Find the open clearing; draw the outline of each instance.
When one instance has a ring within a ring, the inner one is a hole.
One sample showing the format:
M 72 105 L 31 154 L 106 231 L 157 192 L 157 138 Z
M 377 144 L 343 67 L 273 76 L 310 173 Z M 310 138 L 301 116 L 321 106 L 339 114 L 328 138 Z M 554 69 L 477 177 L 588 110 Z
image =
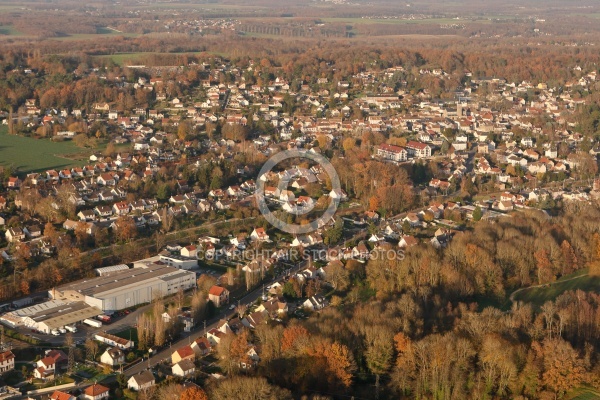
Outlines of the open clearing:
M 600 276 L 593 276 L 585 275 L 588 270 L 582 270 L 564 277 L 553 283 L 541 286 L 524 289 L 514 295 L 514 300 L 533 303 L 537 306 L 542 306 L 546 301 L 553 300 L 566 291 L 580 290 L 588 292 L 593 291 L 600 292 Z
M 584 387 L 575 390 L 567 395 L 565 398 L 568 400 L 600 400 L 600 392 L 591 388 Z
M 19 169 L 19 173 L 36 172 L 44 171 L 48 169 L 57 169 L 84 164 L 83 161 L 79 161 L 65 157 L 69 157 L 82 152 L 85 150 L 75 146 L 71 141 L 58 142 L 54 142 L 47 139 L 37 139 L 15 135 L 9 135 L 6 125 L 0 128 L 0 166 L 13 166 Z

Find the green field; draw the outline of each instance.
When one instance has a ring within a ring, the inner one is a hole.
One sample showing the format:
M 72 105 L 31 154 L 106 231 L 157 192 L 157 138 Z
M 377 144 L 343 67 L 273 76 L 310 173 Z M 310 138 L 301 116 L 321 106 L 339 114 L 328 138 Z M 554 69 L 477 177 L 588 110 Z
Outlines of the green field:
M 543 305 L 547 301 L 556 299 L 561 294 L 567 291 L 580 290 L 588 292 L 591 291 L 600 291 L 600 276 L 581 276 L 588 271 L 582 270 L 565 277 L 551 284 L 545 285 L 541 287 L 534 287 L 520 291 L 514 297 L 514 301 L 520 301 L 529 302 L 539 306 Z
M 406 19 L 399 19 L 367 18 L 337 18 L 333 17 L 331 18 L 322 18 L 321 21 L 326 22 L 333 23 L 356 24 L 454 24 L 464 24 L 472 21 L 465 19 L 458 20 L 450 18 L 439 18 L 417 19 L 412 20 Z
M 162 55 L 166 56 L 181 55 L 186 55 L 193 56 L 201 53 L 195 52 L 170 53 L 152 52 L 133 52 L 131 53 L 119 53 L 108 55 L 103 55 L 93 56 L 94 58 L 99 59 L 109 59 L 118 65 L 136 65 L 145 63 L 144 58 L 153 55 Z M 226 53 L 216 54 L 214 51 L 210 53 L 220 56 L 226 56 Z
M 24 36 L 23 33 L 17 30 L 11 25 L 1 25 L 0 28 L 0 37 L 15 37 Z
M 579 388 L 568 394 L 565 398 L 569 400 L 600 400 L 600 392 L 591 388 Z
M 44 171 L 48 169 L 58 169 L 66 167 L 84 164 L 83 160 L 79 161 L 75 160 L 72 156 L 83 152 L 83 149 L 76 147 L 71 141 L 59 142 L 54 142 L 47 139 L 37 139 L 13 135 L 8 135 L 6 125 L 0 128 L 0 166 L 12 166 L 19 169 L 19 173 L 35 172 Z M 70 154 L 72 158 L 67 158 Z

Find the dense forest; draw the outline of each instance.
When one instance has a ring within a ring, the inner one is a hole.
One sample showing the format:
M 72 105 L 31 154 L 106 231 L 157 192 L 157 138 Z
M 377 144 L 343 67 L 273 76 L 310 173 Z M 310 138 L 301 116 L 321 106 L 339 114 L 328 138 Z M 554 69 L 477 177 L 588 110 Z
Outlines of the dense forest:
M 598 355 L 600 316 L 600 296 L 595 292 L 568 291 L 539 307 L 517 301 L 507 305 L 491 305 L 519 287 L 547 283 L 587 266 L 592 274 L 600 275 L 600 235 L 597 231 L 600 215 L 597 205 L 568 208 L 559 216 L 551 218 L 540 212 L 528 212 L 495 222 L 477 224 L 474 231 L 459 235 L 442 254 L 427 246 L 410 248 L 401 262 L 371 260 L 365 265 L 349 260 L 342 274 L 336 274 L 338 303 L 302 323 L 285 327 L 262 327 L 255 332 L 261 345 L 264 363 L 259 373 L 278 385 L 303 393 L 353 394 L 358 398 L 413 398 L 449 399 L 466 398 L 556 399 L 580 384 L 600 385 L 600 362 Z

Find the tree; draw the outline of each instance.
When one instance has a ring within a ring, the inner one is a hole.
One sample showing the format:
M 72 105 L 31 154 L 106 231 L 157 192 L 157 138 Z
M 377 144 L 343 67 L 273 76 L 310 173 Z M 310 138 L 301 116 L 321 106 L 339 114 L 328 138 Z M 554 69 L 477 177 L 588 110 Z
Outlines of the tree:
M 562 268 L 562 274 L 569 274 L 575 270 L 579 269 L 578 259 L 572 246 L 567 240 L 563 240 L 561 244 L 561 251 L 563 259 Z
M 542 377 L 543 384 L 554 392 L 558 397 L 562 397 L 568 390 L 578 387 L 585 377 L 585 370 L 583 361 L 578 357 L 577 352 L 573 349 L 569 343 L 558 337 L 553 339 L 546 339 L 543 344 L 544 370 Z
M 109 142 L 105 150 L 104 155 L 112 157 L 116 152 L 116 148 L 114 143 L 113 142 Z
M 356 370 L 356 365 L 352 353 L 347 346 L 336 342 L 327 347 L 325 353 L 328 363 L 328 368 L 332 374 L 334 376 L 340 381 L 345 388 L 349 388 L 352 384 L 353 374 Z
M 143 351 L 147 349 L 151 346 L 153 339 L 153 329 L 152 322 L 149 316 L 145 314 L 140 314 L 137 319 L 138 348 L 139 350 Z
M 349 283 L 349 273 L 344 267 L 342 263 L 338 261 L 334 261 L 325 267 L 325 281 L 331 285 L 334 290 L 342 291 L 346 289 Z
M 381 203 L 380 199 L 376 196 L 371 196 L 369 199 L 369 210 L 374 211 L 378 210 L 381 204 Z
M 473 220 L 476 222 L 481 220 L 483 214 L 480 206 L 477 206 L 474 210 L 472 216 L 473 216 Z
M 86 222 L 84 221 L 78 221 L 75 226 L 74 232 L 78 246 L 82 246 L 86 243 L 89 236 L 87 232 L 88 226 Z
M 172 229 L 174 221 L 174 217 L 173 214 L 168 212 L 168 207 L 164 207 L 162 210 L 161 215 L 161 221 L 162 231 L 165 233 L 169 232 Z
M 190 135 L 192 131 L 192 127 L 190 122 L 184 120 L 179 123 L 178 130 L 178 138 L 180 141 L 184 141 L 188 135 Z
M 391 332 L 385 326 L 372 326 L 365 330 L 365 341 L 366 353 L 365 351 L 367 367 L 375 374 L 378 375 L 386 374 L 391 366 L 391 362 L 393 354 L 393 340 Z
M 58 232 L 55 228 L 53 224 L 48 222 L 45 226 L 44 229 L 44 236 L 52 245 L 56 246 L 59 236 Z
M 354 138 L 348 137 L 343 140 L 342 146 L 345 152 L 348 152 L 352 150 L 356 147 L 356 141 Z
M 179 400 L 208 400 L 208 397 L 205 391 L 200 388 L 201 387 L 196 386 L 192 386 L 187 388 L 182 392 L 180 397 Z
M 265 378 L 261 377 L 238 377 L 240 376 L 220 381 L 211 392 L 211 398 L 218 399 L 236 399 L 259 400 L 292 400 L 293 397 L 289 391 L 269 384 Z
M 551 266 L 552 266 L 546 250 L 542 249 L 534 253 L 534 257 L 536 261 L 538 273 L 538 281 L 540 284 L 549 282 L 554 280 L 555 278 L 552 272 Z
M 91 361 L 95 361 L 98 353 L 99 349 L 98 343 L 95 340 L 91 339 L 87 339 L 85 342 L 85 347 L 87 355 L 87 358 Z
M 116 380 L 118 385 L 120 389 L 125 389 L 127 386 L 127 382 L 128 380 L 126 375 L 120 373 L 116 375 Z M 132 354 L 134 353 L 129 353 Z
M 28 295 L 30 292 L 30 285 L 27 279 L 21 279 L 19 288 L 20 288 L 21 293 L 24 295 Z
M 119 216 L 115 222 L 115 226 L 116 234 L 119 239 L 123 241 L 128 242 L 133 239 L 134 239 L 137 234 L 137 228 L 135 222 L 131 217 L 125 216 Z
M 309 343 L 309 334 L 307 330 L 303 326 L 297 325 L 293 325 L 286 328 L 283 332 L 281 343 L 281 351 L 293 354 L 297 354 L 302 352 L 308 347 Z
M 217 281 L 215 278 L 207 274 L 202 274 L 197 280 L 196 284 L 199 291 L 206 293 L 208 293 L 208 292 L 212 286 L 216 285 Z

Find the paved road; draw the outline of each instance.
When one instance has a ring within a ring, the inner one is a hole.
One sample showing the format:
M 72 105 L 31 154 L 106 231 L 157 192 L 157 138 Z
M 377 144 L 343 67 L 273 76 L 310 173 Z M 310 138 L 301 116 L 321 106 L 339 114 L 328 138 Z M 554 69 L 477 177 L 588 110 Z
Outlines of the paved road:
M 191 343 L 191 341 L 203 335 L 204 325 L 196 327 L 192 332 L 182 332 L 182 338 L 172 344 L 168 347 L 160 351 L 149 359 L 145 359 L 144 361 L 137 364 L 124 371 L 127 376 L 131 376 L 137 374 L 166 360 L 170 360 L 172 353 L 177 349 Z M 207 331 L 216 327 L 218 323 L 221 319 L 228 319 L 233 316 L 236 312 L 226 308 L 220 310 L 216 316 L 206 321 L 206 329 Z M 242 304 L 254 303 L 262 294 L 262 286 L 259 286 L 251 292 L 238 299 L 231 298 L 231 304 L 237 304 L 238 300 Z M 307 260 L 299 263 L 294 267 L 290 269 L 290 273 L 296 272 L 307 266 Z M 275 278 L 265 283 L 266 286 L 282 279 L 284 275 L 280 275 Z

